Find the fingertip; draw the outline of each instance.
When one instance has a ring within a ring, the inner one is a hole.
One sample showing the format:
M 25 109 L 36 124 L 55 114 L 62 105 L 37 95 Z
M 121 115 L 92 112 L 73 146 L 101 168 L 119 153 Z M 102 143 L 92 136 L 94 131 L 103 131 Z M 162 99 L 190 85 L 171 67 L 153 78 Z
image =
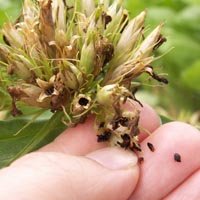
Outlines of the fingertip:
M 177 133 L 179 133 L 183 131 L 186 132 L 191 132 L 193 134 L 199 134 L 200 131 L 198 129 L 191 125 L 187 123 L 178 121 L 172 121 L 174 122 L 170 122 L 165 124 L 160 127 L 161 129 L 165 129 L 170 130 L 168 129 L 172 130 L 170 129 L 175 130 L 173 129 L 177 130 Z
M 132 193 L 135 189 L 139 178 L 139 173 L 138 160 L 136 154 L 130 151 L 115 147 L 109 147 L 111 148 L 106 148 L 98 150 L 87 155 L 86 157 L 87 157 L 95 161 L 107 169 L 109 169 L 110 172 L 109 176 L 105 177 L 106 182 L 104 183 L 105 185 L 108 180 L 110 187 L 110 189 L 109 194 L 105 195 L 111 197 L 108 199 L 112 199 L 119 200 L 128 199 Z
M 165 196 L 172 191 L 199 168 L 200 164 L 200 158 L 198 153 L 200 150 L 200 131 L 188 124 L 181 122 L 171 122 L 161 126 L 153 132 L 151 136 L 142 141 L 141 145 L 142 151 L 142 155 L 144 158 L 144 162 L 141 166 L 141 177 L 137 188 L 135 192 L 132 197 L 132 199 L 141 199 L 145 198 L 152 199 L 161 199 Z M 147 146 L 148 142 L 154 146 L 154 151 L 152 152 L 148 145 Z M 174 155 L 179 155 L 181 159 L 178 162 Z M 158 194 L 157 191 L 161 191 Z

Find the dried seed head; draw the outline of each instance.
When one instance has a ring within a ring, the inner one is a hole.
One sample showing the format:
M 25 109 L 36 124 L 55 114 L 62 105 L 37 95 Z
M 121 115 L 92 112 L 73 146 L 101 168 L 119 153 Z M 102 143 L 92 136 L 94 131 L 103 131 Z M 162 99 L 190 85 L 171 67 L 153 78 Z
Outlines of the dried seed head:
M 74 125 L 82 121 L 91 113 L 96 115 L 96 123 L 98 131 L 98 141 L 109 141 L 111 145 L 116 145 L 133 150 L 141 150 L 138 141 L 139 127 L 138 129 L 139 111 L 134 106 L 132 112 L 126 112 L 122 106 L 128 98 L 135 99 L 132 93 L 131 81 L 143 73 L 147 73 L 152 77 L 160 82 L 167 83 L 166 79 L 157 75 L 151 66 L 154 59 L 153 53 L 165 40 L 161 33 L 162 24 L 160 25 L 148 35 L 143 42 L 143 35 L 146 15 L 146 11 L 142 12 L 131 21 L 127 10 L 123 8 L 123 0 L 118 0 L 114 1 L 106 0 L 69 1 L 63 0 L 37 0 L 35 3 L 31 0 L 24 0 L 24 4 L 22 12 L 20 16 L 15 23 L 9 23 L 3 26 L 2 33 L 5 44 L 0 44 L 0 81 L 1 87 L 7 88 L 12 100 L 13 115 L 20 113 L 16 106 L 16 101 L 21 101 L 29 105 L 48 109 L 54 112 L 62 109 L 66 117 L 68 125 Z

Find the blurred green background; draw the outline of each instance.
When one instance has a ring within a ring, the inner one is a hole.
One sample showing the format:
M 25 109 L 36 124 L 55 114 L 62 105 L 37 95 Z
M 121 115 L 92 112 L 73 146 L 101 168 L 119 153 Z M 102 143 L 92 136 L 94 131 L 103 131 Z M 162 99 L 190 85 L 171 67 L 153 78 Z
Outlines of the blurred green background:
M 148 15 L 146 23 L 149 30 L 154 28 L 159 23 L 164 22 L 165 25 L 163 31 L 164 35 L 168 40 L 159 51 L 157 54 L 163 56 L 154 64 L 158 71 L 168 74 L 169 85 L 165 87 L 152 87 L 152 83 L 144 85 L 138 94 L 138 98 L 143 100 L 155 107 L 160 114 L 170 117 L 172 119 L 185 121 L 197 126 L 199 125 L 200 121 L 200 0 L 126 0 L 125 2 L 128 9 L 133 17 L 141 11 L 147 9 Z M 0 0 L 0 27 L 6 21 L 11 20 L 18 16 L 22 2 L 22 0 Z M 154 81 L 153 85 L 157 85 Z
M 169 84 L 167 87 L 161 88 L 154 88 L 144 87 L 145 91 L 140 92 L 139 97 L 144 98 L 148 102 L 157 108 L 160 113 L 174 119 L 185 121 L 193 124 L 199 127 L 200 117 L 200 0 L 127 0 L 126 3 L 133 17 L 141 11 L 141 10 L 146 9 L 148 13 L 147 22 L 146 22 L 150 29 L 154 28 L 158 23 L 164 22 L 164 26 L 163 35 L 167 38 L 167 42 L 160 49 L 158 53 L 163 56 L 161 58 L 158 62 L 153 65 L 157 66 L 161 66 L 159 70 L 168 74 Z M 155 93 L 159 95 L 151 95 Z

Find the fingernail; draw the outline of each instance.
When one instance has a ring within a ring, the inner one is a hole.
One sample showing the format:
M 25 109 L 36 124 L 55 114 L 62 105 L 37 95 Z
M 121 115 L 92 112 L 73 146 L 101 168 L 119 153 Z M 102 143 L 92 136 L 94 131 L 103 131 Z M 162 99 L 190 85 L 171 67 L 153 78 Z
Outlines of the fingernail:
M 120 169 L 124 169 L 136 166 L 137 164 L 137 157 L 133 152 L 119 148 L 115 147 L 109 147 L 111 148 L 106 148 L 98 150 L 87 155 L 87 157 L 92 159 L 99 163 L 105 167 L 109 169 L 119 170 Z

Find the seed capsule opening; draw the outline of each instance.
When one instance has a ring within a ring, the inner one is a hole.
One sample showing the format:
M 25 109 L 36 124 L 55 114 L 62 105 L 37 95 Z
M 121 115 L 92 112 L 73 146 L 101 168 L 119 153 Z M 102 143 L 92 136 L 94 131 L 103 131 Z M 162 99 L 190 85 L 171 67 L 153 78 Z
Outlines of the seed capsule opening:
M 50 87 L 45 90 L 45 94 L 50 96 L 51 95 L 54 93 L 54 86 L 52 86 Z
M 79 99 L 79 104 L 82 106 L 87 106 L 89 102 L 90 101 L 86 98 L 83 97 Z

